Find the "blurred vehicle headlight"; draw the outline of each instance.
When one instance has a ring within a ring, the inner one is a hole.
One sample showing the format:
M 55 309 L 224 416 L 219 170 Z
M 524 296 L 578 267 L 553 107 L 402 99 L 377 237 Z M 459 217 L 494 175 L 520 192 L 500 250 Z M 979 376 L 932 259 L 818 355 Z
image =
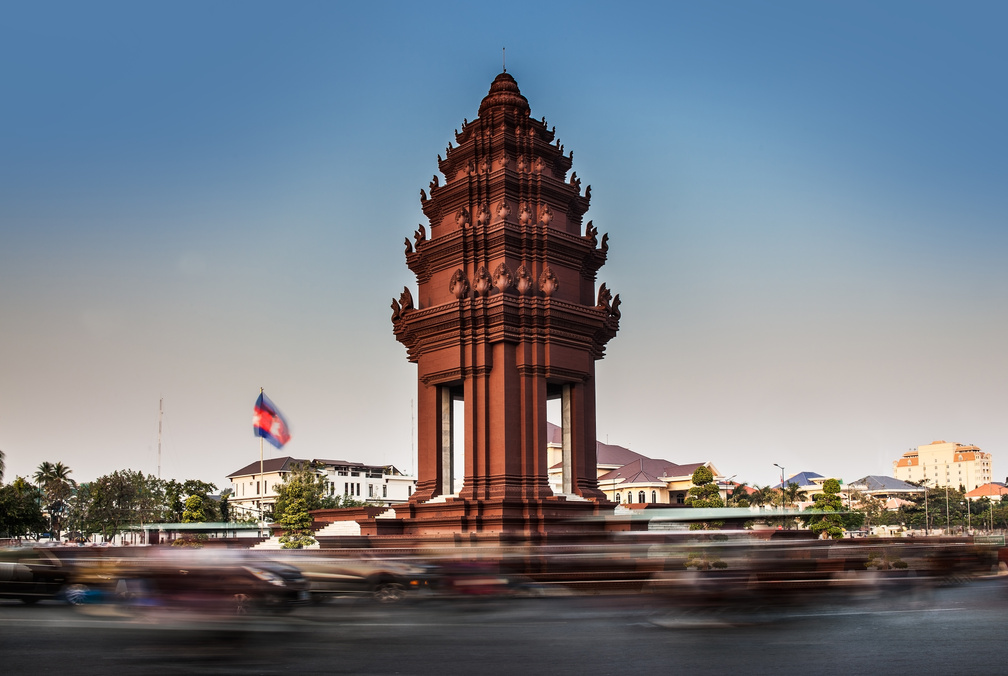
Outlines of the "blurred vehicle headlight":
M 278 575 L 269 571 L 250 566 L 244 566 L 243 568 L 258 579 L 273 585 L 281 587 L 286 586 L 286 583 L 284 579 Z

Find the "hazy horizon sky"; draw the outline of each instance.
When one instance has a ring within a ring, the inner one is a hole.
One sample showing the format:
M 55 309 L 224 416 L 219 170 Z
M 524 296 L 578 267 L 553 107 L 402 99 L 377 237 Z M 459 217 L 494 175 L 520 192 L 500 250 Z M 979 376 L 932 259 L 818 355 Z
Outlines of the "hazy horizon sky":
M 0 29 L 0 449 L 6 453 L 6 481 L 32 473 L 41 461 L 63 461 L 81 482 L 124 467 L 156 474 L 158 401 L 164 397 L 163 478 L 199 478 L 226 487 L 226 475 L 259 457 L 250 417 L 260 386 L 289 419 L 294 439 L 278 455 L 390 463 L 410 472 L 416 370 L 391 332 L 389 300 L 415 281 L 404 262 L 402 242 L 424 220 L 418 198 L 464 118 L 473 119 L 507 48 L 507 64 L 536 116 L 554 125 L 593 201 L 586 217 L 610 237 L 609 260 L 597 278 L 623 298 L 621 328 L 597 367 L 598 439 L 680 463 L 711 461 L 725 474 L 762 485 L 803 470 L 850 479 L 893 472 L 891 463 L 909 448 L 939 439 L 976 444 L 993 455 L 994 480 L 1005 479 L 1008 360 L 1008 111 L 1004 3 L 857 2 L 753 2 L 693 3 L 326 3 L 8 3 Z

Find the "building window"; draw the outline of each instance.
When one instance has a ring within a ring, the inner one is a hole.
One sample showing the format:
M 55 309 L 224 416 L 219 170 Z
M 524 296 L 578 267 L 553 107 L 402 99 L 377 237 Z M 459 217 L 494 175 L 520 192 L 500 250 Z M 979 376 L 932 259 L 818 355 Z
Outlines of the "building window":
M 382 496 L 383 498 L 387 498 L 387 490 L 388 486 L 387 485 L 383 485 L 382 488 Z
M 621 497 L 620 493 L 616 493 L 615 496 L 615 500 L 616 504 L 620 504 L 621 502 Z
M 633 496 L 632 491 L 628 491 L 627 496 L 627 504 L 632 504 L 633 500 Z
M 369 484 L 369 498 L 373 498 L 374 496 L 374 486 L 373 484 Z
M 679 492 L 676 496 L 676 503 L 679 504 L 684 504 L 685 502 L 685 494 Z
M 257 481 L 256 484 L 256 494 L 259 495 L 260 493 L 260 481 Z
M 658 502 L 657 498 L 657 494 L 655 490 L 653 490 L 652 493 L 651 497 L 651 501 L 652 503 L 656 503 Z
M 638 502 L 642 504 L 646 503 L 646 500 L 645 493 L 642 489 L 638 494 Z

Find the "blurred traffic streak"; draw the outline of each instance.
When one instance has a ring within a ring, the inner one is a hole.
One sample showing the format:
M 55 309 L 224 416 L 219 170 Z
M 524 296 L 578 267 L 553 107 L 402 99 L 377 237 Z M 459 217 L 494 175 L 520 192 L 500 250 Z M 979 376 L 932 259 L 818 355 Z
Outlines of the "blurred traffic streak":
M 288 612 L 297 604 L 307 602 L 309 598 L 308 584 L 298 568 L 235 550 L 183 550 L 168 548 L 125 548 L 108 551 L 103 557 L 78 556 L 72 551 L 63 551 L 63 561 L 69 572 L 63 595 L 67 602 L 86 611 L 111 606 L 134 615 L 152 615 L 161 612 L 191 612 L 224 617 L 248 614 Z
M 518 538 L 445 543 L 434 540 L 392 550 L 373 548 L 263 551 L 216 548 L 130 547 L 95 549 L 73 547 L 6 550 L 0 558 L 0 596 L 30 601 L 58 597 L 86 612 L 115 610 L 120 616 L 150 619 L 194 614 L 222 619 L 291 613 L 309 602 L 358 597 L 382 605 L 437 599 L 474 601 L 529 596 L 630 596 L 668 610 L 770 611 L 801 607 L 852 604 L 883 597 L 918 598 L 921 591 L 1007 573 L 1008 550 L 963 539 L 856 539 L 836 541 L 796 539 L 797 533 L 729 531 L 702 531 L 685 533 L 618 533 L 585 537 L 567 536 L 536 543 Z

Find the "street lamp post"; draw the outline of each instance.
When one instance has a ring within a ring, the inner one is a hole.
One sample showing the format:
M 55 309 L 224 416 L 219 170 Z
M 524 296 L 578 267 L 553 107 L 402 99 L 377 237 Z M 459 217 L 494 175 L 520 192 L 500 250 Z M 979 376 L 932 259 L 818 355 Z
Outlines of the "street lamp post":
M 783 516 L 784 508 L 784 478 L 785 472 L 784 467 L 776 463 L 773 463 L 775 467 L 778 467 L 781 471 L 781 486 L 780 490 L 781 500 L 781 511 Z M 784 528 L 785 524 L 784 520 L 782 517 L 782 528 Z
M 784 487 L 785 471 L 784 467 L 774 462 L 773 465 L 781 470 L 781 506 L 783 511 L 784 503 Z

